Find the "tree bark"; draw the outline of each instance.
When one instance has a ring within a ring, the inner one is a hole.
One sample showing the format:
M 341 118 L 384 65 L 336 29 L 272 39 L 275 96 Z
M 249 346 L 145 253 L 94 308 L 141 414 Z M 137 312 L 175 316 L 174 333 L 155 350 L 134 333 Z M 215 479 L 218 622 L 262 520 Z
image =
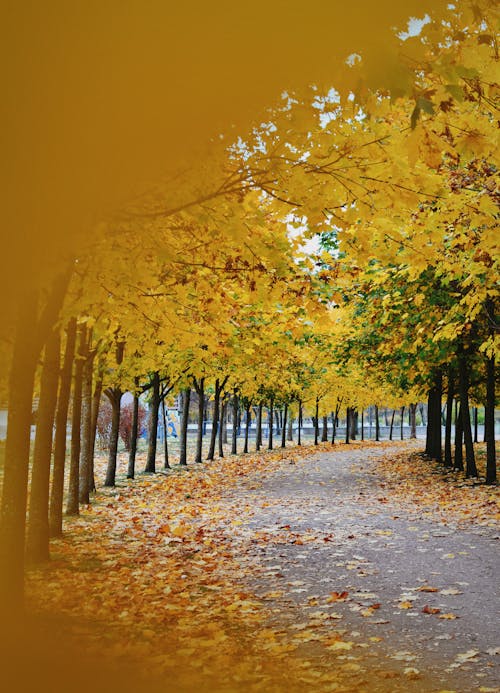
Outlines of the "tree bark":
M 269 422 L 269 428 L 268 447 L 269 451 L 273 449 L 273 433 L 274 403 L 274 399 L 272 395 L 270 399 L 270 404 L 268 412 Z
M 323 415 L 322 420 L 322 431 L 321 442 L 327 442 L 328 440 L 328 417 L 327 415 Z
M 350 411 L 350 439 L 355 441 L 358 431 L 358 411 L 356 407 L 352 407 Z
M 183 390 L 182 403 L 182 414 L 180 442 L 180 451 L 179 464 L 184 466 L 187 465 L 187 437 L 189 416 L 189 412 L 191 392 L 191 388 L 188 387 Z
M 52 284 L 46 304 L 38 316 L 38 290 L 29 288 L 29 281 L 16 294 L 15 326 L 14 345 L 9 375 L 9 394 L 7 436 L 5 447 L 5 454 L 0 529 L 0 611 L 4 623 L 18 617 L 23 608 L 24 582 L 24 544 L 30 450 L 33 389 L 38 356 L 56 320 L 63 302 L 71 274 L 70 270 L 59 274 Z
M 79 467 L 79 503 L 88 505 L 90 501 L 89 495 L 92 485 L 92 455 L 93 449 L 91 437 L 92 433 L 93 367 L 93 363 L 95 355 L 91 350 L 92 331 L 89 329 L 86 351 L 86 357 L 83 368 L 82 389 L 81 438 L 80 462 Z
M 375 415 L 375 439 L 377 442 L 380 441 L 380 429 L 379 414 L 378 405 L 374 405 Z
M 349 444 L 350 442 L 350 426 L 351 420 L 350 422 L 351 414 L 351 409 L 350 407 L 346 407 L 346 425 L 345 440 L 345 444 Z
M 314 428 L 314 445 L 318 445 L 319 439 L 319 399 L 320 398 L 316 397 L 315 404 Z
M 386 428 L 388 425 L 389 427 L 388 409 L 389 408 L 385 407 L 383 412 L 384 416 L 384 420 Z
M 302 445 L 302 438 L 301 434 L 302 428 L 302 402 L 303 401 L 299 400 L 298 405 L 298 436 L 297 445 L 300 446 Z
M 248 449 L 249 433 L 251 421 L 251 403 L 252 402 L 248 401 L 245 407 L 245 428 L 244 447 L 243 451 L 245 454 L 248 453 Z
M 447 393 L 446 412 L 445 437 L 444 460 L 444 466 L 451 468 L 453 464 L 451 445 L 452 420 L 453 412 L 453 406 L 455 391 L 454 375 L 451 367 L 450 366 L 448 373 Z
M 416 414 L 417 404 L 412 402 L 409 407 L 409 412 L 410 434 L 410 439 L 417 439 L 416 424 Z
M 165 402 L 165 397 L 163 397 L 161 401 L 162 419 L 163 423 L 164 451 L 164 469 L 166 470 L 171 468 L 169 462 L 168 434 L 168 425 L 166 409 Z
M 148 449 L 145 470 L 146 473 L 156 473 L 156 467 L 157 435 L 160 398 L 160 383 L 159 372 L 154 372 L 152 379 L 152 391 L 150 405 L 150 411 L 148 437 Z
M 135 380 L 135 386 L 133 403 L 132 424 L 130 447 L 129 454 L 127 474 L 127 479 L 134 479 L 135 475 L 135 463 L 137 450 L 138 428 L 139 398 L 137 391 L 139 384 L 137 377 Z
M 291 442 L 293 441 L 293 424 L 294 418 L 289 411 L 288 421 L 287 432 L 287 440 Z
M 495 361 L 493 357 L 487 359 L 486 368 L 486 394 L 485 417 L 486 456 L 486 484 L 495 484 L 497 477 L 495 441 L 495 422 L 494 418 L 495 406 Z
M 41 375 L 40 396 L 38 409 L 30 492 L 29 518 L 26 551 L 27 560 L 32 564 L 38 564 L 49 559 L 49 523 L 48 512 L 53 431 L 59 378 L 60 360 L 60 336 L 57 328 L 50 332 L 45 348 L 45 356 Z
M 457 401 L 455 407 L 455 437 L 454 460 L 454 469 L 459 471 L 463 471 L 464 467 L 463 462 L 463 447 L 462 449 L 463 439 L 462 418 L 460 408 Z
M 90 482 L 89 489 L 92 493 L 96 491 L 94 468 L 95 446 L 97 431 L 97 426 L 103 383 L 103 378 L 100 366 L 98 369 L 98 376 L 92 398 L 92 410 L 91 433 L 91 445 L 90 468 Z
M 220 396 L 223 387 L 218 379 L 216 379 L 215 384 L 214 405 L 213 410 L 211 435 L 208 454 L 207 455 L 207 460 L 212 460 L 214 459 L 217 437 L 219 422 Z
M 107 469 L 104 487 L 115 487 L 117 461 L 117 452 L 119 435 L 120 415 L 120 409 L 122 394 L 121 388 L 108 388 L 105 392 L 112 406 L 112 417 L 110 437 L 110 444 Z M 84 500 L 80 502 L 86 502 Z
M 257 414 L 256 429 L 256 451 L 260 451 L 260 449 L 262 442 L 262 413 L 263 405 L 261 400 L 258 406 Z
M 75 317 L 69 321 L 66 331 L 66 344 L 63 365 L 61 370 L 56 417 L 56 427 L 54 439 L 54 455 L 49 512 L 49 534 L 54 537 L 62 535 L 62 529 L 64 481 L 67 441 L 67 427 L 69 404 L 71 389 L 71 377 L 75 351 L 77 323 Z
M 233 393 L 232 408 L 232 437 L 231 454 L 236 455 L 237 453 L 237 443 L 238 425 L 239 403 L 238 396 L 235 389 Z
M 426 426 L 425 412 L 425 408 L 423 404 L 420 404 L 419 409 L 421 415 L 422 425 L 425 426 Z
M 466 477 L 476 477 L 478 476 L 473 445 L 472 433 L 469 409 L 469 401 L 468 397 L 469 383 L 469 368 L 462 345 L 459 345 L 458 352 L 459 388 L 461 411 L 463 433 L 466 455 Z
M 79 514 L 79 471 L 81 440 L 81 435 L 80 431 L 81 427 L 82 391 L 83 367 L 84 368 L 87 333 L 86 324 L 82 324 L 79 329 L 78 352 L 75 363 L 75 367 L 73 389 L 71 443 L 71 449 L 68 494 L 66 510 L 66 515 L 70 516 Z
M 390 424 L 389 433 L 389 440 L 392 441 L 393 439 L 393 427 L 395 415 L 395 411 L 393 408 L 392 412 Z
M 283 414 L 283 418 L 281 434 L 281 447 L 284 448 L 286 447 L 286 441 L 287 421 L 288 409 L 288 405 L 286 402 L 284 405 Z
M 428 404 L 428 417 L 427 434 L 426 453 L 430 458 L 434 459 L 440 464 L 442 460 L 441 429 L 441 410 L 442 388 L 442 374 L 439 370 L 434 376 L 434 381 L 429 391 Z
M 221 423 L 220 432 L 222 436 L 222 440 L 223 444 L 227 444 L 228 442 L 227 428 L 227 424 L 228 404 L 226 396 L 223 402 L 223 416 L 221 419 Z
M 401 406 L 400 421 L 400 439 L 403 440 L 404 438 L 404 418 L 405 406 Z
M 224 397 L 221 403 L 220 410 L 219 428 L 218 443 L 218 454 L 219 458 L 224 458 L 224 450 L 223 446 L 224 442 L 224 433 L 223 426 L 226 414 L 227 406 L 227 402 Z
M 195 460 L 196 463 L 202 463 L 203 431 L 205 410 L 204 389 L 205 378 L 201 376 L 200 380 L 194 379 L 194 384 L 196 392 L 198 396 L 198 410 L 197 433 L 196 445 Z

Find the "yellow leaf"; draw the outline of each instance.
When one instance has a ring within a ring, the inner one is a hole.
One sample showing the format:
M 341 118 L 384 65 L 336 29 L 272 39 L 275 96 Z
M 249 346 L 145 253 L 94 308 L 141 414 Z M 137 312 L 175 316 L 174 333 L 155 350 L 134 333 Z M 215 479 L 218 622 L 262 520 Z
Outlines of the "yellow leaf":
M 413 606 L 412 602 L 408 601 L 404 601 L 400 603 L 399 603 L 398 607 L 401 609 L 411 609 Z
M 326 648 L 332 651 L 351 650 L 354 642 L 350 641 L 346 642 L 342 641 L 336 641 Z

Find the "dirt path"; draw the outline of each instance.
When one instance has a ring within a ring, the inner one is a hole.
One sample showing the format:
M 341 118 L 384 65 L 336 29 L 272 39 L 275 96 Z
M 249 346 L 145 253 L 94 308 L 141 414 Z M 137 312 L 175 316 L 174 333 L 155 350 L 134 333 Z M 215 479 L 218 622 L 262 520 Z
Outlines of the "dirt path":
M 399 445 L 392 448 L 347 448 L 290 463 L 285 462 L 271 474 L 242 479 L 241 484 L 228 491 L 221 501 L 228 506 L 228 519 L 235 508 L 239 517 L 224 522 L 231 525 L 233 542 L 241 543 L 241 562 L 248 587 L 265 601 L 271 612 L 270 625 L 299 646 L 293 656 L 311 656 L 319 668 L 331 666 L 333 656 L 338 665 L 358 676 L 370 670 L 370 691 L 456 691 L 462 693 L 499 690 L 498 668 L 499 580 L 498 536 L 492 527 L 459 528 L 419 516 L 418 510 L 395 500 L 377 470 L 377 459 L 402 450 Z

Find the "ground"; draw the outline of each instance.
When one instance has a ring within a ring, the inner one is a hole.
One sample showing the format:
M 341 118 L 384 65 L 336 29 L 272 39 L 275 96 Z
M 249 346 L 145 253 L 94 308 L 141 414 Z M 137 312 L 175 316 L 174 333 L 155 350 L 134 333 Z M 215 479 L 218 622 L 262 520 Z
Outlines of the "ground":
M 266 543 L 254 543 L 253 586 L 258 596 L 271 604 L 274 624 L 282 627 L 284 633 L 308 634 L 300 649 L 316 656 L 320 665 L 325 661 L 325 653 L 316 644 L 334 627 L 352 647 L 344 653 L 344 662 L 379 672 L 383 679 L 376 687 L 372 680 L 370 690 L 435 690 L 450 688 L 465 692 L 494 686 L 498 671 L 494 665 L 498 648 L 499 603 L 498 598 L 498 535 L 485 516 L 485 525 L 463 525 L 463 517 L 437 516 L 427 509 L 423 512 L 430 517 L 422 518 L 422 506 L 413 506 L 410 498 L 396 498 L 390 489 L 402 480 L 384 476 L 376 461 L 382 456 L 389 459 L 401 454 L 401 448 L 349 449 L 346 445 L 336 454 L 327 453 L 283 467 L 260 482 L 250 479 L 229 494 L 227 500 L 252 507 L 237 532 L 247 538 L 268 536 Z M 382 681 L 391 673 L 395 675 L 390 687 Z
M 357 444 L 298 448 L 222 460 L 128 481 L 120 476 L 118 488 L 102 493 L 80 518 L 69 522 L 64 539 L 54 542 L 52 564 L 30 573 L 27 587 L 33 640 L 50 623 L 47 649 L 39 655 L 52 691 L 65 689 L 63 675 L 54 683 L 54 662 L 70 661 L 75 647 L 84 670 L 94 672 L 92 687 L 104 682 L 103 690 L 135 690 L 147 682 L 148 690 L 280 691 L 421 692 L 455 691 L 459 693 L 500 691 L 498 679 L 498 490 L 442 472 L 418 455 L 420 443 Z M 10 662 L 19 683 L 19 663 L 14 655 Z M 68 646 L 62 653 L 51 639 Z

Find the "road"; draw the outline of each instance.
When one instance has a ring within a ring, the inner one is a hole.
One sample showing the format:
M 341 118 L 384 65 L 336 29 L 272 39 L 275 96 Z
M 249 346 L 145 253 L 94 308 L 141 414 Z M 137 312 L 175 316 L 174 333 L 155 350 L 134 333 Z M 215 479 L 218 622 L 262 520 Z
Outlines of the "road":
M 298 646 L 291 656 L 312 658 L 319 670 L 335 666 L 352 669 L 353 682 L 359 677 L 359 691 L 454 691 L 461 693 L 500 690 L 498 668 L 499 580 L 498 533 L 491 527 L 445 525 L 437 518 L 420 518 L 418 508 L 392 498 L 385 479 L 376 471 L 378 458 L 401 452 L 399 447 L 339 447 L 336 451 L 281 464 L 273 473 L 243 478 L 238 485 L 227 491 L 221 502 L 227 504 L 232 542 L 239 544 L 246 585 L 268 605 L 269 625 Z M 331 633 L 345 645 L 331 646 Z

